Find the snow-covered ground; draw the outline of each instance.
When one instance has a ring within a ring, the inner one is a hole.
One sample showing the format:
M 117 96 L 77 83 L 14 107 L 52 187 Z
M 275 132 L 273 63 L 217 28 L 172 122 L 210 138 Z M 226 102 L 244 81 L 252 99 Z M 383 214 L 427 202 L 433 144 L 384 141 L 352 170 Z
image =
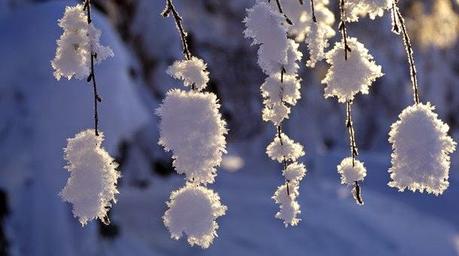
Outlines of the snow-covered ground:
M 286 129 L 305 146 L 306 155 L 303 159 L 309 171 L 302 184 L 299 199 L 302 220 L 298 226 L 286 228 L 274 215 L 278 209 L 271 197 L 275 190 L 284 181 L 279 166 L 265 156 L 264 149 L 272 137 L 272 131 L 263 131 L 244 142 L 234 142 L 229 145 L 230 158 L 223 162 L 227 170 L 221 169 L 212 188 L 219 192 L 223 204 L 228 206 L 227 214 L 219 219 L 219 236 L 208 250 L 189 246 L 184 239 L 173 241 L 161 220 L 170 193 L 184 184 L 183 178 L 175 175 L 163 177 L 152 172 L 150 160 L 144 157 L 141 145 L 155 145 L 157 138 L 157 124 L 153 112 L 158 105 L 127 73 L 133 61 L 129 51 L 105 19 L 97 15 L 95 22 L 102 31 L 102 44 L 111 46 L 116 56 L 96 67 L 98 82 L 103 100 L 100 110 L 100 125 L 106 136 L 105 147 L 114 156 L 121 155 L 118 149 L 121 141 L 136 141 L 123 168 L 118 202 L 111 211 L 111 221 L 118 229 L 118 234 L 109 239 L 100 235 L 98 224 L 94 222 L 83 228 L 71 214 L 71 207 L 57 196 L 69 175 L 64 168 L 63 149 L 67 139 L 82 129 L 92 128 L 92 97 L 90 87 L 83 81 L 55 81 L 50 63 L 54 56 L 57 38 L 61 32 L 55 21 L 61 17 L 66 3 L 56 0 L 50 3 L 31 5 L 11 11 L 0 10 L 0 54 L 3 64 L 0 68 L 0 188 L 7 191 L 10 212 L 2 226 L 9 242 L 8 251 L 11 255 L 61 256 L 69 255 L 311 255 L 459 255 L 459 220 L 458 216 L 459 178 L 454 164 L 450 177 L 450 188 L 440 197 L 410 192 L 400 193 L 386 185 L 389 180 L 390 152 L 383 147 L 377 152 L 362 151 L 361 159 L 365 161 L 368 174 L 362 186 L 365 206 L 357 206 L 349 193 L 351 188 L 340 186 L 336 166 L 348 151 L 325 152 L 314 148 L 308 136 L 339 131 L 331 137 L 341 137 L 342 120 L 328 120 L 329 129 L 318 130 L 299 113 L 305 109 L 307 115 L 323 119 L 322 108 L 312 108 L 317 100 L 314 87 L 304 92 L 305 101 L 302 108 L 296 112 Z M 385 132 L 388 120 L 380 118 L 385 128 L 377 128 Z M 132 185 L 138 180 L 145 181 L 143 186 Z M 146 154 L 161 154 L 153 149 Z M 364 122 L 363 116 L 356 122 Z

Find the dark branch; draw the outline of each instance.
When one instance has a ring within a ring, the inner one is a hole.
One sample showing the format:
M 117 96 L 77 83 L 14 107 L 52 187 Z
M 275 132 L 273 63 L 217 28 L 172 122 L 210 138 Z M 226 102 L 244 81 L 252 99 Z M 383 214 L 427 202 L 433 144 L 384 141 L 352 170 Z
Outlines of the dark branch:
M 187 37 L 187 33 L 184 29 L 182 22 L 182 17 L 180 16 L 171 0 L 166 0 L 166 6 L 162 13 L 160 14 L 164 17 L 168 17 L 171 12 L 173 16 L 178 30 L 179 31 L 182 44 L 183 52 L 184 55 L 187 60 L 190 60 L 192 55 L 191 55 L 188 44 Z
M 393 2 L 392 7 L 393 28 L 392 29 L 395 33 L 400 34 L 400 30 L 403 42 L 407 56 L 410 70 L 410 77 L 412 85 L 414 103 L 418 105 L 420 101 L 419 96 L 418 84 L 417 79 L 417 75 L 414 58 L 413 49 L 411 43 L 410 38 L 407 31 L 404 18 L 401 13 L 397 5 Z
M 293 23 L 284 12 L 282 6 L 280 2 L 280 0 L 275 0 L 276 2 L 276 4 L 280 13 L 283 15 L 286 20 L 286 21 L 289 25 L 293 25 Z M 304 1 L 300 0 L 300 4 L 303 4 L 303 2 Z M 270 2 L 270 0 L 267 1 Z
M 345 9 L 345 0 L 340 0 L 340 21 L 338 29 L 340 30 L 342 36 L 342 40 L 344 45 L 344 50 L 345 60 L 347 60 L 348 56 L 348 52 L 351 52 L 351 50 L 347 42 L 347 30 L 346 26 Z
M 281 145 L 283 145 L 283 142 L 281 134 L 282 134 L 282 124 L 279 124 L 277 127 L 277 135 Z M 282 84 L 284 79 L 284 74 L 286 71 L 284 67 L 282 65 L 281 70 L 280 79 Z M 285 171 L 288 165 L 287 160 L 284 155 L 282 162 L 282 164 Z M 289 182 L 290 181 L 286 180 L 287 191 L 287 195 L 291 196 L 290 195 Z M 283 100 L 281 94 L 281 101 Z
M 312 17 L 313 22 L 317 22 L 316 16 L 315 15 L 314 0 L 310 0 L 311 9 Z
M 99 137 L 98 126 L 99 119 L 98 116 L 98 105 L 102 100 L 98 93 L 97 88 L 95 72 L 94 63 L 97 58 L 97 53 L 91 48 L 93 47 L 91 44 L 90 61 L 90 73 L 87 79 L 88 83 L 92 81 L 93 88 L 94 104 L 94 123 L 95 135 Z M 87 22 L 89 25 L 92 21 L 91 16 L 91 0 L 86 0 L 84 4 L 84 10 L 86 10 L 87 14 Z
M 358 149 L 356 143 L 355 135 L 352 118 L 352 100 L 350 100 L 346 102 L 346 126 L 348 130 L 349 138 L 350 153 L 352 158 L 352 166 L 355 167 L 355 162 L 358 155 Z M 352 190 L 353 196 L 357 203 L 357 204 L 362 205 L 364 204 L 361 193 L 361 188 L 358 183 L 359 182 L 355 181 L 354 186 Z
M 354 186 L 352 190 L 352 193 L 355 200 L 357 204 L 362 205 L 364 205 L 364 202 L 362 197 L 361 190 L 359 183 L 356 181 L 355 180 Z

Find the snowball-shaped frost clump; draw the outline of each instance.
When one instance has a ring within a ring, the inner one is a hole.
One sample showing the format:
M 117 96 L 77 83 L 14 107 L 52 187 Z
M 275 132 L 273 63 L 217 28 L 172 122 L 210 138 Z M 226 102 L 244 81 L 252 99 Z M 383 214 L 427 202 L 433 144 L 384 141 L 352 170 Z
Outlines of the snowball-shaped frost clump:
M 107 216 L 107 211 L 111 208 L 112 202 L 116 202 L 115 196 L 118 192 L 116 185 L 119 174 L 116 170 L 117 166 L 113 159 L 101 146 L 103 139 L 103 134 L 99 132 L 99 136 L 95 136 L 94 130 L 90 129 L 78 133 L 74 138 L 68 139 L 68 143 L 65 149 L 65 158 L 68 162 L 66 169 L 70 172 L 70 176 L 65 187 L 60 194 L 64 201 L 69 202 L 73 205 L 73 212 L 74 216 L 79 218 L 80 224 L 85 225 L 89 221 L 97 218 L 105 223 Z
M 367 173 L 366 169 L 363 164 L 363 163 L 357 160 L 354 160 L 354 166 L 352 157 L 348 157 L 344 159 L 343 159 L 341 163 L 337 166 L 338 172 L 341 176 L 341 183 L 344 184 L 352 185 L 357 181 L 362 181 L 366 175 Z
M 168 74 L 177 79 L 183 80 L 186 86 L 192 86 L 194 85 L 196 89 L 200 91 L 206 87 L 209 80 L 209 72 L 206 70 L 207 66 L 204 61 L 193 56 L 190 60 L 175 61 L 174 64 L 169 67 L 167 71 Z
M 267 147 L 267 153 L 270 158 L 279 162 L 286 160 L 296 161 L 300 157 L 304 155 L 303 147 L 300 143 L 296 143 L 292 140 L 285 134 L 281 132 L 281 140 L 277 135 L 274 139 Z
M 217 99 L 216 95 L 212 93 L 204 93 L 192 91 L 187 92 L 175 89 L 168 92 L 163 102 L 156 112 L 161 117 L 160 126 L 160 137 L 159 144 L 164 146 L 166 151 L 172 151 L 174 160 L 173 164 L 176 170 L 180 174 L 186 174 L 187 179 L 200 183 L 212 183 L 216 174 L 215 167 L 220 165 L 222 159 L 222 155 L 226 148 L 225 134 L 227 134 L 226 124 L 223 120 L 219 111 L 220 106 Z
M 302 180 L 305 175 L 307 170 L 306 169 L 304 165 L 305 164 L 295 162 L 290 164 L 289 164 L 286 169 L 283 170 L 283 174 L 286 180 L 292 182 L 298 182 Z
M 265 106 L 262 112 L 262 119 L 267 122 L 270 121 L 276 126 L 280 125 L 283 120 L 288 118 L 288 116 L 290 112 L 290 108 L 285 105 L 286 104 L 280 103 L 276 103 L 274 104 Z
M 345 12 L 346 20 L 351 22 L 358 21 L 359 17 L 363 17 L 367 15 L 372 19 L 374 19 L 378 16 L 383 16 L 385 10 L 390 8 L 391 0 L 345 0 Z
M 275 217 L 284 221 L 285 227 L 288 227 L 288 225 L 295 226 L 298 224 L 301 219 L 298 218 L 298 216 L 301 212 L 300 210 L 300 206 L 296 200 L 296 198 L 299 194 L 298 189 L 298 185 L 294 183 L 289 183 L 287 191 L 287 183 L 279 187 L 272 198 L 274 199 L 277 204 L 279 204 L 280 208 L 279 212 L 276 213 Z M 290 191 L 290 195 L 286 192 Z
M 297 100 L 301 98 L 300 91 L 300 80 L 296 76 L 283 74 L 283 80 L 281 83 L 281 76 L 280 72 L 278 72 L 266 78 L 264 83 L 260 87 L 262 95 L 265 99 L 265 104 L 269 105 L 277 103 L 287 103 L 294 106 L 297 102 Z
M 283 25 L 285 18 L 272 8 L 269 4 L 259 1 L 253 7 L 247 10 L 247 16 L 244 20 L 246 27 L 244 34 L 246 38 L 253 38 L 253 44 L 259 44 L 261 45 L 258 51 L 258 63 L 265 73 L 268 74 L 280 71 L 282 66 L 295 66 L 291 63 L 295 60 L 288 61 L 289 57 L 295 58 L 301 56 L 297 49 L 292 49 L 292 47 L 297 47 L 297 45 L 290 43 L 287 37 L 287 30 Z M 289 47 L 291 52 L 289 53 Z
M 337 96 L 339 102 L 345 102 L 353 99 L 354 95 L 360 92 L 363 94 L 368 94 L 370 85 L 378 78 L 382 76 L 381 67 L 375 64 L 372 57 L 368 52 L 364 45 L 357 41 L 357 39 L 352 37 L 348 39 L 348 44 L 352 51 L 348 53 L 348 57 L 345 61 L 344 54 L 344 48 L 341 42 L 336 43 L 334 48 L 327 53 L 326 56 L 327 63 L 331 65 L 326 76 L 322 81 L 326 85 L 324 95 L 327 97 Z
M 112 50 L 109 47 L 103 46 L 99 43 L 101 32 L 91 24 L 87 24 L 87 17 L 83 9 L 83 5 L 79 4 L 72 7 L 66 7 L 64 15 L 59 21 L 59 25 L 64 31 L 60 38 L 57 41 L 57 46 L 55 58 L 52 60 L 51 64 L 54 70 L 54 76 L 58 81 L 62 77 L 70 79 L 74 76 L 78 79 L 86 79 L 90 73 L 90 68 L 91 54 L 96 54 L 95 63 L 98 63 L 105 59 L 114 55 Z
M 172 192 L 170 199 L 167 203 L 168 208 L 163 217 L 164 223 L 170 232 L 172 238 L 177 239 L 181 238 L 184 233 L 190 245 L 195 244 L 207 249 L 212 243 L 217 234 L 218 225 L 216 219 L 225 214 L 227 207 L 221 204 L 218 194 L 207 188 L 189 182 L 186 186 L 176 191 Z
M 389 141 L 392 145 L 393 150 L 392 157 L 392 166 L 389 171 L 392 180 L 387 184 L 391 187 L 397 188 L 401 191 L 408 189 L 414 191 L 418 190 L 421 192 L 425 191 L 437 195 L 442 194 L 449 184 L 448 180 L 450 164 L 450 154 L 455 151 L 456 143 L 447 134 L 449 129 L 448 125 L 439 120 L 436 113 L 432 112 L 435 108 L 428 103 L 410 106 L 403 110 L 399 117 L 399 120 L 392 125 L 389 135 Z

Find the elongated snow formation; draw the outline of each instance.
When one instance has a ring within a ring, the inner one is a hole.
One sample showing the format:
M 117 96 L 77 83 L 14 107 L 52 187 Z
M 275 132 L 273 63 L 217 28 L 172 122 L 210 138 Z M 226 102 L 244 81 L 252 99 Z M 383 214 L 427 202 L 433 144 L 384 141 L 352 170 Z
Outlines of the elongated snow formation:
M 180 239 L 184 233 L 190 246 L 197 245 L 203 248 L 209 248 L 217 234 L 218 225 L 216 219 L 225 214 L 227 207 L 222 204 L 217 193 L 205 187 L 209 183 L 214 183 L 217 169 L 222 160 L 222 154 L 226 152 L 226 124 L 219 111 L 220 105 L 217 97 L 214 93 L 202 92 L 206 87 L 209 80 L 209 74 L 206 69 L 207 65 L 204 61 L 191 55 L 187 42 L 186 33 L 183 27 L 181 18 L 171 0 L 166 0 L 166 7 L 162 14 L 165 18 L 171 14 L 174 18 L 181 38 L 185 60 L 177 61 L 168 68 L 167 73 L 173 77 L 182 80 L 185 86 L 191 87 L 190 91 L 175 89 L 169 91 L 156 113 L 161 118 L 160 125 L 160 137 L 159 144 L 163 146 L 165 150 L 172 151 L 173 165 L 177 173 L 186 175 L 187 182 L 184 187 L 172 192 L 167 204 L 168 208 L 163 217 L 164 224 L 168 229 L 173 239 Z
M 101 32 L 93 26 L 91 18 L 91 0 L 87 0 L 82 4 L 77 4 L 76 6 L 66 7 L 63 18 L 59 19 L 58 25 L 63 29 L 63 33 L 57 41 L 56 57 L 51 61 L 55 77 L 58 81 L 63 77 L 70 79 L 75 78 L 80 80 L 85 78 L 88 82 L 92 82 L 94 102 L 94 129 L 80 132 L 73 138 L 68 140 L 68 145 L 65 151 L 65 158 L 69 163 L 66 168 L 70 171 L 71 175 L 60 195 L 64 200 L 73 204 L 73 215 L 78 218 L 83 227 L 88 221 L 98 218 L 105 224 L 109 224 L 107 213 L 115 201 L 115 196 L 118 192 L 116 186 L 119 175 L 116 170 L 117 164 L 101 146 L 103 139 L 103 134 L 98 131 L 98 103 L 102 101 L 97 90 L 94 65 L 114 55 L 112 50 L 108 47 L 101 45 L 99 41 Z
M 99 136 L 95 135 L 94 130 L 88 129 L 77 134 L 72 138 L 68 139 L 68 143 L 65 149 L 65 158 L 68 162 L 66 169 L 70 172 L 70 176 L 65 187 L 60 194 L 64 201 L 69 202 L 73 205 L 73 215 L 78 218 L 83 227 L 89 221 L 96 219 L 100 219 L 103 223 L 108 224 L 107 212 L 111 207 L 112 203 L 116 203 L 115 195 L 119 193 L 116 187 L 117 181 L 120 176 L 116 169 L 118 165 L 110 155 L 101 147 L 104 137 L 102 132 Z
M 290 17 L 283 11 L 279 1 L 275 6 L 259 0 L 253 7 L 247 10 L 247 16 L 244 20 L 246 27 L 244 33 L 245 37 L 253 39 L 253 44 L 259 45 L 258 56 L 258 63 L 264 73 L 268 75 L 261 87 L 261 93 L 264 99 L 264 107 L 262 117 L 264 121 L 272 122 L 277 132 L 273 140 L 267 147 L 266 152 L 269 157 L 283 165 L 283 173 L 285 180 L 285 184 L 278 187 L 272 198 L 280 206 L 280 210 L 276 213 L 275 217 L 282 220 L 287 228 L 288 225 L 295 226 L 299 223 L 300 206 L 296 200 L 299 193 L 299 184 L 307 172 L 304 165 L 298 162 L 299 158 L 304 155 L 303 146 L 290 139 L 282 130 L 282 122 L 289 117 L 290 108 L 294 106 L 300 98 L 300 80 L 297 74 L 299 67 L 298 63 L 303 55 L 298 50 L 298 44 L 286 37 L 289 30 L 295 31 L 300 30 L 304 34 L 305 27 L 291 25 Z
M 406 51 L 409 66 L 414 105 L 406 107 L 399 116 L 399 120 L 392 124 L 389 136 L 389 141 L 392 145 L 393 152 L 391 155 L 391 160 L 392 166 L 389 170 L 391 180 L 387 185 L 396 188 L 400 191 L 407 189 L 415 191 L 431 193 L 438 196 L 446 190 L 449 184 L 450 154 L 454 152 L 456 148 L 456 144 L 450 136 L 446 135 L 449 129 L 448 125 L 442 122 L 434 112 L 434 107 L 430 103 L 424 104 L 420 100 L 413 51 L 408 33 L 406 27 L 404 19 L 397 5 L 397 1 L 393 0 L 391 7 L 392 15 L 392 31 L 401 36 Z
M 346 103 L 346 116 L 345 123 L 349 136 L 350 157 L 343 159 L 341 163 L 336 167 L 341 177 L 341 183 L 353 186 L 352 192 L 357 204 L 362 205 L 364 204 L 361 194 L 361 188 L 358 182 L 362 182 L 366 174 L 366 170 L 362 162 L 357 160 L 358 150 L 352 117 L 352 105 L 355 97 L 358 93 L 367 94 L 372 83 L 378 78 L 382 76 L 381 67 L 376 64 L 366 48 L 355 38 L 348 36 L 346 24 L 348 12 L 356 10 L 347 8 L 349 5 L 348 1 L 340 0 L 339 4 L 340 8 L 341 19 L 339 27 L 342 37 L 341 42 L 337 42 L 332 50 L 326 53 L 326 60 L 330 67 L 325 77 L 322 81 L 326 86 L 324 90 L 324 94 L 325 98 L 332 97 L 337 97 L 339 103 Z M 365 3 L 371 0 L 361 1 Z

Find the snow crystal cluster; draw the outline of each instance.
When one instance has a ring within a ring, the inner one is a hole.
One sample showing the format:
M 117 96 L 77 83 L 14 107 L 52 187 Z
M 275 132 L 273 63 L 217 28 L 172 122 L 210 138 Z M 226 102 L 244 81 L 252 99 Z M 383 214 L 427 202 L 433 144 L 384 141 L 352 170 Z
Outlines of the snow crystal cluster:
M 190 60 L 183 60 L 174 62 L 174 64 L 170 66 L 166 73 L 170 74 L 174 78 L 183 80 L 186 86 L 194 86 L 199 92 L 206 87 L 209 80 L 209 74 L 207 70 L 206 71 L 207 66 L 204 61 L 193 56 Z
M 273 197 L 276 203 L 281 207 L 275 217 L 283 220 L 285 225 L 297 225 L 300 219 L 296 217 L 300 212 L 300 207 L 296 199 L 299 193 L 299 184 L 307 172 L 304 165 L 297 162 L 300 157 L 304 155 L 303 146 L 293 141 L 281 131 L 282 123 L 290 114 L 290 108 L 294 106 L 301 97 L 300 90 L 300 80 L 297 74 L 299 67 L 298 63 L 302 57 L 302 53 L 297 50 L 299 46 L 294 40 L 288 39 L 287 35 L 291 29 L 295 33 L 303 29 L 301 24 L 291 26 L 286 23 L 286 18 L 277 11 L 275 5 L 258 0 L 253 7 L 247 10 L 247 16 L 244 20 L 246 27 L 244 34 L 246 38 L 254 39 L 252 45 L 259 45 L 258 56 L 258 64 L 267 76 L 264 82 L 260 87 L 264 106 L 262 113 L 263 121 L 272 122 L 279 132 L 267 147 L 266 152 L 270 158 L 284 164 L 283 174 L 287 182 L 278 188 Z M 292 9 L 290 13 L 296 15 L 294 19 L 302 20 L 300 10 Z
M 185 174 L 187 179 L 199 183 L 213 183 L 216 175 L 216 167 L 220 165 L 226 145 L 225 136 L 227 129 L 219 111 L 220 106 L 216 95 L 212 93 L 192 91 L 184 91 L 177 89 L 173 89 L 168 92 L 162 104 L 156 111 L 157 115 L 161 117 L 160 127 L 160 137 L 159 144 L 163 146 L 166 151 L 172 151 L 174 160 L 173 164 L 176 170 L 180 174 Z
M 217 234 L 218 225 L 215 219 L 224 215 L 227 208 L 221 204 L 218 194 L 205 187 L 208 183 L 214 183 L 216 175 L 216 169 L 221 163 L 223 153 L 226 153 L 226 141 L 225 137 L 227 133 L 226 124 L 219 111 L 220 105 L 215 94 L 202 91 L 209 81 L 209 74 L 206 70 L 207 65 L 202 60 L 192 56 L 189 60 L 176 61 L 167 71 L 174 78 L 183 80 L 185 86 L 189 86 L 193 89 L 189 91 L 174 89 L 169 91 L 156 113 L 161 119 L 159 126 L 160 130 L 159 144 L 163 146 L 166 151 L 172 151 L 173 165 L 178 174 L 185 174 L 188 183 L 180 189 L 171 193 L 170 199 L 167 203 L 168 208 L 163 217 L 164 223 L 170 232 L 173 239 L 180 239 L 184 233 L 190 246 L 197 245 L 207 249 L 212 243 Z
M 117 164 L 114 159 L 100 146 L 104 138 L 102 132 L 96 137 L 94 129 L 89 129 L 79 133 L 73 138 L 68 139 L 68 143 L 65 149 L 65 158 L 68 162 L 66 169 L 70 172 L 70 176 L 65 187 L 60 194 L 64 201 L 69 202 L 73 205 L 73 215 L 78 218 L 83 227 L 89 221 L 95 219 L 99 219 L 105 223 L 107 219 L 107 211 L 111 208 L 112 202 L 116 204 L 115 195 L 119 193 L 116 187 L 117 181 L 120 175 L 116 170 Z
M 298 216 L 301 212 L 300 207 L 296 199 L 299 194 L 298 189 L 298 185 L 294 183 L 286 183 L 288 184 L 281 185 L 276 191 L 273 197 L 272 197 L 277 204 L 279 204 L 280 208 L 279 212 L 276 213 L 275 217 L 282 220 L 287 228 L 289 226 L 287 225 L 296 226 L 301 219 L 298 218 Z
M 391 4 L 391 0 L 346 0 L 344 5 L 345 11 L 345 17 L 346 21 L 351 22 L 358 21 L 359 17 L 363 17 L 367 15 L 372 19 L 374 19 L 378 16 L 383 16 L 385 10 L 389 9 Z
M 325 77 L 322 81 L 326 85 L 324 94 L 326 98 L 336 96 L 339 102 L 343 103 L 352 100 L 357 93 L 368 94 L 370 86 L 375 80 L 383 75 L 381 67 L 374 62 L 373 58 L 363 44 L 357 41 L 357 39 L 352 37 L 347 39 L 347 42 L 352 51 L 348 53 L 347 61 L 344 57 L 344 46 L 341 42 L 337 42 L 332 50 L 326 53 L 326 60 L 329 65 L 331 65 Z
M 190 245 L 198 245 L 204 248 L 208 248 L 217 234 L 216 232 L 219 226 L 215 220 L 226 213 L 227 207 L 221 204 L 218 194 L 209 189 L 194 183 L 187 183 L 184 187 L 171 193 L 170 199 L 167 203 L 168 208 L 163 217 L 165 225 L 171 233 L 172 238 L 179 239 L 185 234 Z
M 57 41 L 56 57 L 52 60 L 51 64 L 54 70 L 54 77 L 59 80 L 63 77 L 70 79 L 74 77 L 78 79 L 86 79 L 90 74 L 91 54 L 97 56 L 93 62 L 98 63 L 114 55 L 112 50 L 108 47 L 100 45 L 100 41 L 101 32 L 92 25 L 87 23 L 87 17 L 84 11 L 82 3 L 71 7 L 66 7 L 64 15 L 57 24 L 63 29 L 63 33 Z
M 399 120 L 392 124 L 389 136 L 389 141 L 392 145 L 393 150 L 392 157 L 392 166 L 389 170 L 391 180 L 388 185 L 399 189 L 399 191 L 403 191 L 407 188 L 413 192 L 417 191 L 431 193 L 438 195 L 442 194 L 447 188 L 449 184 L 448 180 L 450 164 L 450 154 L 454 152 L 456 147 L 456 143 L 447 133 L 449 129 L 448 125 L 442 122 L 434 112 L 434 107 L 430 103 L 424 104 L 420 103 L 405 108 L 399 116 Z
M 363 181 L 363 180 L 366 175 L 366 169 L 363 164 L 363 163 L 351 157 L 346 157 L 348 158 L 343 159 L 341 163 L 337 166 L 338 172 L 341 176 L 341 183 L 343 184 L 352 185 L 356 182 Z
M 302 5 L 299 0 L 286 0 L 282 2 L 284 12 L 288 18 L 292 21 L 293 25 L 288 27 L 288 34 L 294 37 L 297 42 L 305 41 L 308 47 L 309 53 L 309 59 L 306 64 L 310 67 L 314 67 L 317 62 L 323 60 L 325 57 L 325 50 L 329 45 L 327 40 L 336 34 L 332 26 L 333 26 L 335 19 L 333 13 L 328 9 L 327 5 L 329 4 L 328 0 L 314 0 L 314 6 L 316 21 L 313 20 L 312 11 L 310 1 L 304 1 Z M 275 1 L 271 1 L 272 5 L 275 6 Z

